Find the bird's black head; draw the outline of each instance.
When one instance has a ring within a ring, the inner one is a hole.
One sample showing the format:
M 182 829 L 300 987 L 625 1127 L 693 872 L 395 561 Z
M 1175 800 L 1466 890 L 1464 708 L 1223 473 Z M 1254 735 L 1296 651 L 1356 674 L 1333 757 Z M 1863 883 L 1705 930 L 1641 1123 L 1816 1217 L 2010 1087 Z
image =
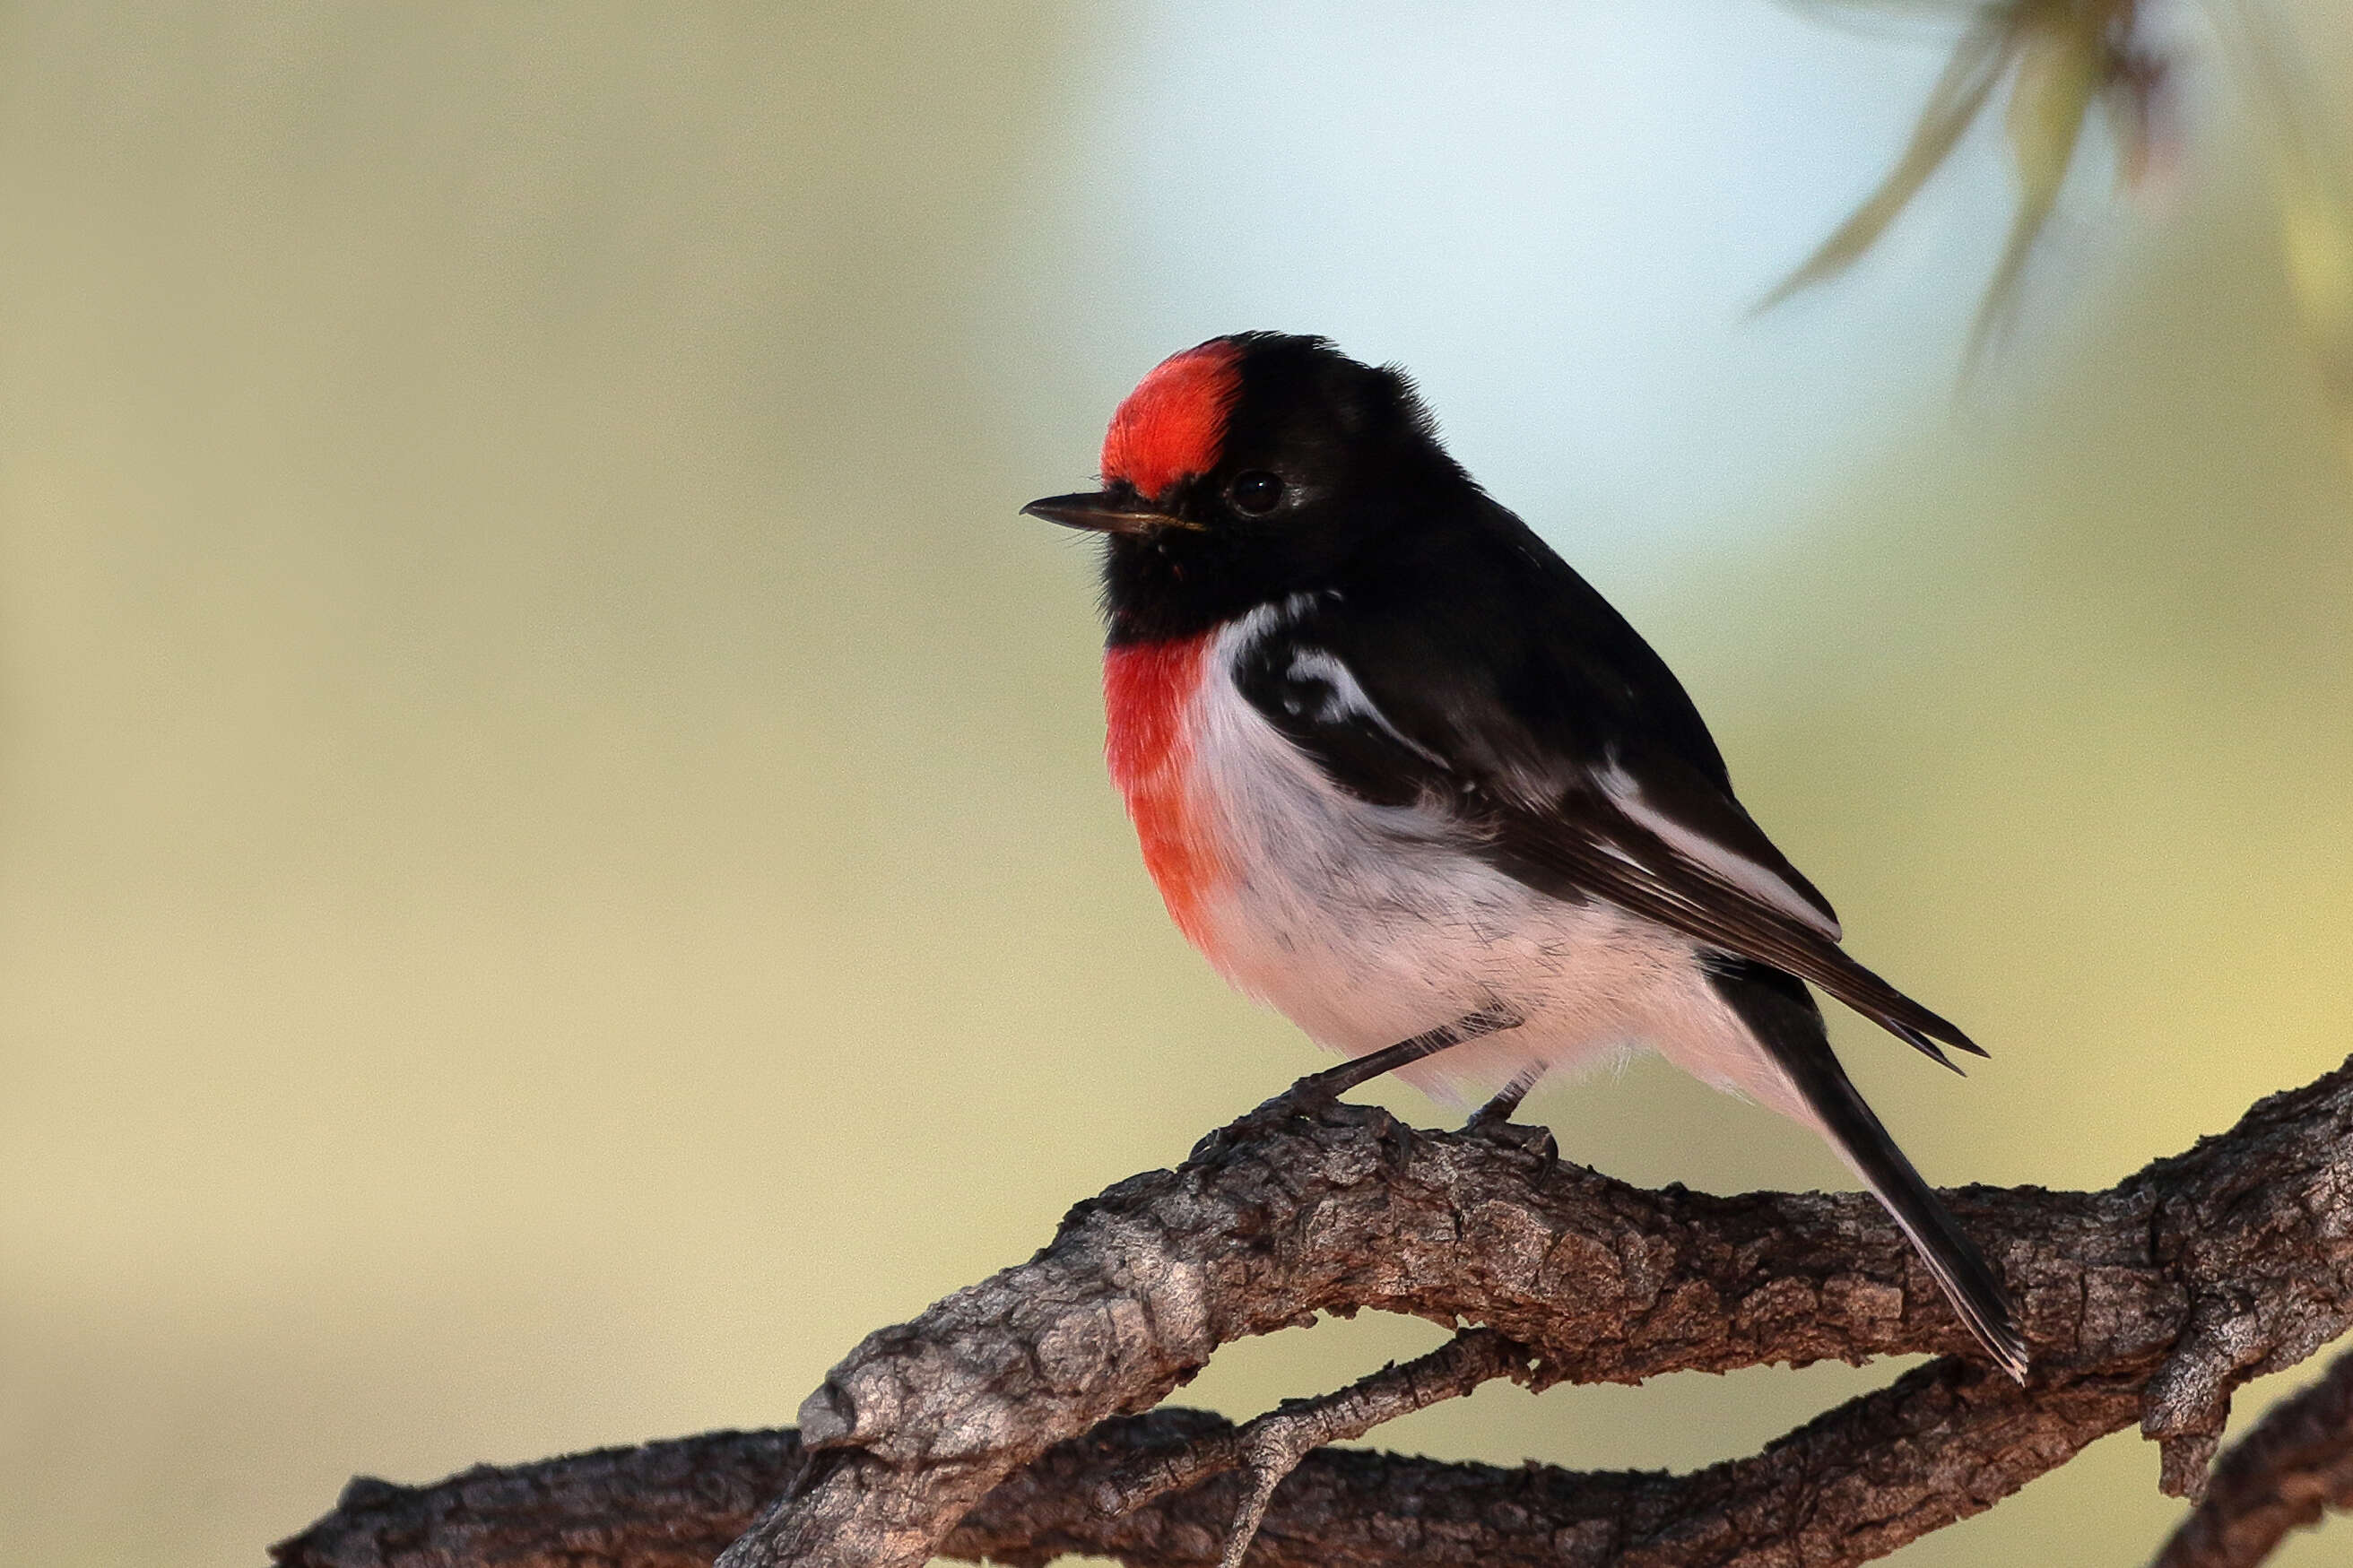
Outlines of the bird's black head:
M 1049 498 L 1023 509 L 1033 516 L 1106 534 L 1105 592 L 1113 641 L 1125 643 L 1188 636 L 1296 591 L 1329 586 L 1394 531 L 1454 513 L 1476 489 L 1439 445 L 1431 420 L 1402 373 L 1350 360 L 1321 338 L 1255 332 L 1215 339 L 1167 359 L 1145 377 L 1115 412 L 1102 450 L 1102 491 Z

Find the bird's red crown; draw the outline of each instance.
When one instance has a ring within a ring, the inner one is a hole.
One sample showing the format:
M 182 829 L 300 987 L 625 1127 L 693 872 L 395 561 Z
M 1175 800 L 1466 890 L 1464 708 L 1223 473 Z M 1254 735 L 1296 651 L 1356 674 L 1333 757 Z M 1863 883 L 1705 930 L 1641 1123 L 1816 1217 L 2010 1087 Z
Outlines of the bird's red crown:
M 1105 435 L 1101 458 L 1101 477 L 1106 484 L 1124 482 L 1145 497 L 1157 497 L 1176 481 L 1216 467 L 1227 421 L 1240 389 L 1240 350 L 1228 340 L 1214 340 L 1169 357 L 1149 373 L 1119 406 Z

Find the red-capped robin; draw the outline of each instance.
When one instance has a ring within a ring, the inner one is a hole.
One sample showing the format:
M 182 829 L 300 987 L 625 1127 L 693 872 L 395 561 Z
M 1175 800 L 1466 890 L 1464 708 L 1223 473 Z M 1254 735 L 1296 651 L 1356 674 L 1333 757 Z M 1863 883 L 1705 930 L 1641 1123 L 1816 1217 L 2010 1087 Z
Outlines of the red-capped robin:
M 1174 921 L 1229 983 L 1285 1014 L 1315 1040 L 1442 1094 L 1495 1090 L 1504 1116 L 1540 1075 L 1648 1046 L 1705 1082 L 1747 1096 L 1820 1132 L 1886 1207 L 1993 1361 L 2022 1379 L 2027 1349 L 2004 1288 L 1855 1089 L 1831 1050 L 1810 983 L 1947 1067 L 1940 1044 L 1982 1056 L 1962 1032 L 1845 955 L 1832 907 L 1749 818 L 1701 715 L 1665 663 L 1602 596 L 1450 458 L 1405 376 L 1350 360 L 1320 338 L 1251 332 L 1208 341 L 1154 368 L 1115 412 L 1102 450 L 1100 491 L 1039 500 L 1027 512 L 1105 536 L 1107 757 Z

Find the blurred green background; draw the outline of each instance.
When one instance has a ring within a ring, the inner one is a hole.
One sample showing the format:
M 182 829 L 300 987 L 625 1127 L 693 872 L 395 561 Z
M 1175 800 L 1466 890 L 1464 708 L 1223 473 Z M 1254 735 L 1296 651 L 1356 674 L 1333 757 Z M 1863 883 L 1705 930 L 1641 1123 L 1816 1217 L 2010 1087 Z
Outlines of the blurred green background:
M 2353 1048 L 2353 493 L 2278 265 L 2259 111 L 2215 69 L 2184 73 L 2182 168 L 2144 204 L 2119 205 L 2088 156 L 2003 345 L 1957 388 L 1960 349 L 2010 200 L 1997 135 L 1982 134 L 1853 277 L 1756 321 L 1745 312 L 1877 176 L 1940 63 L 1935 29 L 1833 29 L 1762 0 L 1523 4 L 364 6 L 232 3 L 11 6 L 0 22 L 0 1557 L 22 1564 L 255 1563 L 361 1471 L 403 1479 L 666 1434 L 780 1422 L 860 1335 L 1035 1248 L 1069 1202 L 1185 1148 L 1318 1059 L 1283 1024 L 1228 995 L 1164 921 L 1101 768 L 1090 555 L 1014 509 L 1082 481 L 1116 396 L 1164 353 L 1243 326 L 1319 331 L 1419 371 L 1460 455 L 1620 602 L 1694 689 L 1758 816 L 1839 904 L 1859 952 L 1994 1047 L 1965 1084 L 1858 1028 L 1841 1035 L 1858 1077 L 1933 1179 L 2103 1185 Z M 1480 1396 L 1379 1434 L 1390 1445 L 1500 1461 L 1688 1466 L 1747 1451 L 1888 1367 Z M 1788 1126 L 1646 1067 L 1538 1100 L 1570 1154 L 1640 1182 L 1831 1185 L 1842 1173 Z M 2178 1511 L 2129 1434 L 1900 1561 L 2138 1563 Z M 1187 1395 L 1243 1415 L 1435 1342 L 1427 1326 L 1362 1319 L 1232 1348 Z M 2340 1561 L 2342 1526 L 2282 1560 Z

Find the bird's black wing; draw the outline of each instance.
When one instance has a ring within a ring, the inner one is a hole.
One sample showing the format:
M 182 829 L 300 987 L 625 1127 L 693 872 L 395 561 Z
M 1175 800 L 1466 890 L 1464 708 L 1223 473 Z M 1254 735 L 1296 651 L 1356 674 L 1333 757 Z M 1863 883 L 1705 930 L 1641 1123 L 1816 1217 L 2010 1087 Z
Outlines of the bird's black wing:
M 1291 606 L 1243 649 L 1234 675 L 1244 698 L 1342 787 L 1374 804 L 1445 810 L 1466 825 L 1469 842 L 1499 868 L 1546 894 L 1576 901 L 1598 897 L 1682 932 L 1699 943 L 1799 975 L 1949 1067 L 1936 1042 L 1984 1055 L 1961 1031 L 1844 954 L 1831 907 L 1770 843 L 1733 795 L 1719 756 L 1679 682 L 1612 609 L 1541 544 L 1461 598 L 1488 606 L 1483 622 L 1448 612 L 1444 595 L 1345 593 Z

